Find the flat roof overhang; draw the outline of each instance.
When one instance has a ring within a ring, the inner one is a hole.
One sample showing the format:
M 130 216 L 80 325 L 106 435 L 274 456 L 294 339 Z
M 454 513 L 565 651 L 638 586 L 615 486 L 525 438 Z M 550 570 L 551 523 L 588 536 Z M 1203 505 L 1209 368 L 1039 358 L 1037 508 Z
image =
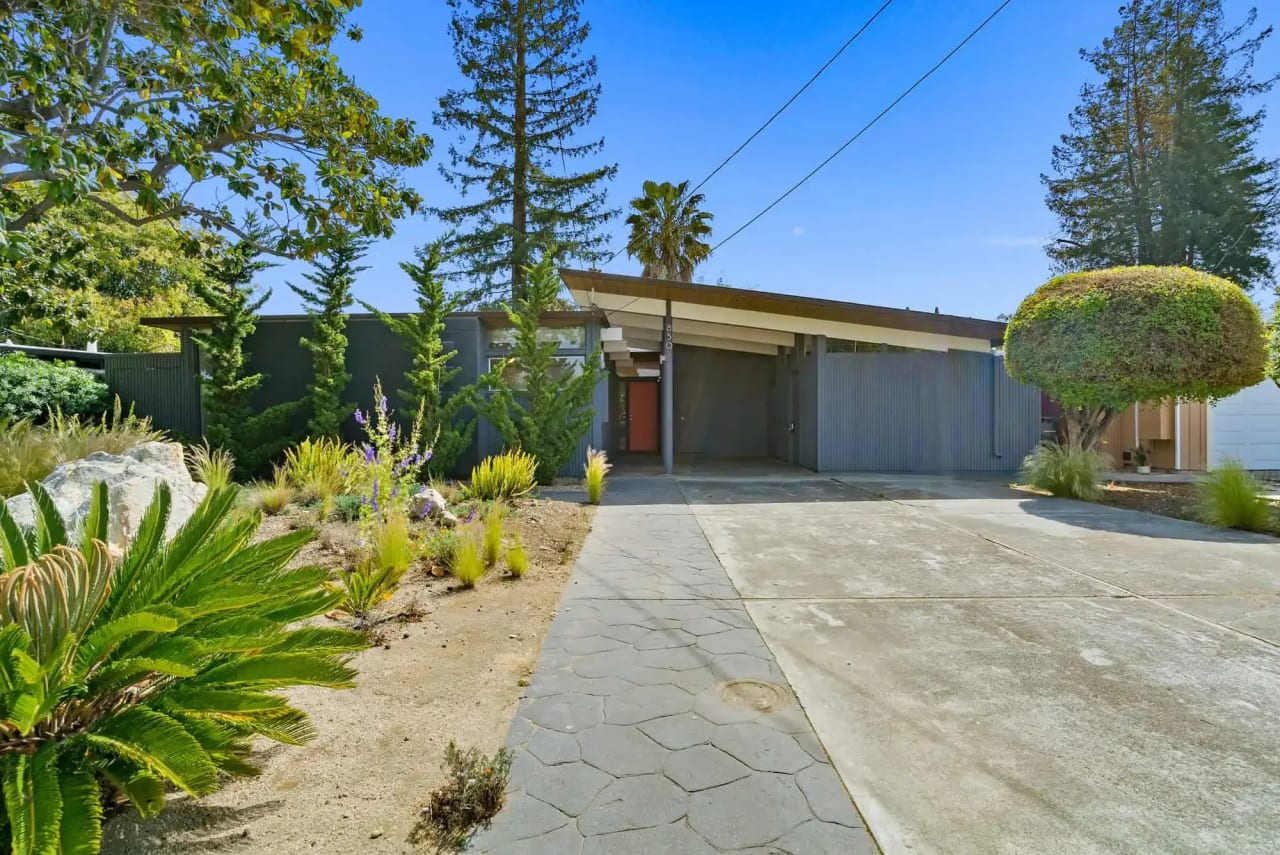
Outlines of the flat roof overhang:
M 562 268 L 562 278 L 578 306 L 599 310 L 609 325 L 623 327 L 625 341 L 649 344 L 659 340 L 668 300 L 671 304 L 674 343 L 776 354 L 778 347 L 793 345 L 797 333 L 942 351 L 954 349 L 986 352 L 1003 337 L 1005 326 L 1002 322 L 750 290 Z

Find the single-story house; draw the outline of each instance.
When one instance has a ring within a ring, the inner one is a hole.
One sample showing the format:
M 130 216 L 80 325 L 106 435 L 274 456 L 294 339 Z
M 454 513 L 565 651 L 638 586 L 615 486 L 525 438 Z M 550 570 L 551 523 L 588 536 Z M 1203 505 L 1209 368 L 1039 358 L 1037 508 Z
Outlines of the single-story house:
M 998 350 L 1005 325 L 995 321 L 724 287 L 568 269 L 560 274 L 578 309 L 546 314 L 544 322 L 566 367 L 580 362 L 599 345 L 607 356 L 607 379 L 597 391 L 592 427 L 565 473 L 579 473 L 587 446 L 607 449 L 616 460 L 652 456 L 670 471 L 678 458 L 773 459 L 820 471 L 1014 471 L 1041 436 L 1041 393 L 1008 377 Z M 311 376 L 310 355 L 298 342 L 308 331 L 309 317 L 298 314 L 262 316 L 249 342 L 247 370 L 267 375 L 254 404 L 264 407 L 300 398 Z M 350 401 L 366 403 L 376 376 L 393 391 L 411 362 L 400 340 L 372 314 L 352 314 L 347 328 Z M 509 351 L 510 332 L 504 312 L 460 312 L 449 317 L 444 337 L 461 371 L 452 384 L 469 384 Z M 166 395 L 195 401 L 191 331 L 208 327 L 215 318 L 167 318 L 145 322 L 179 332 L 185 358 L 169 355 Z M 155 354 L 117 365 L 118 382 L 130 389 L 141 413 L 149 413 L 146 388 L 160 382 Z M 501 437 L 482 421 L 474 449 L 459 462 L 460 469 L 501 448 Z
M 701 284 L 565 269 L 560 274 L 576 304 L 601 316 L 600 338 L 610 363 L 607 447 L 617 454 L 659 454 L 669 472 L 677 456 L 776 459 L 819 471 L 1014 471 L 1040 438 L 1040 392 L 1010 379 L 999 354 L 1005 324 L 994 321 Z

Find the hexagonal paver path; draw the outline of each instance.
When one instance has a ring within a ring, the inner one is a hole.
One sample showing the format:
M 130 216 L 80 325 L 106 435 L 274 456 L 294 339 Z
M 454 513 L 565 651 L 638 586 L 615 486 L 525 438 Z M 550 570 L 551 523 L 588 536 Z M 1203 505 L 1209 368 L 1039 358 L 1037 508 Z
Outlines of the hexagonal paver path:
M 878 851 L 806 717 L 674 482 L 656 478 L 615 478 L 597 516 L 508 737 L 515 757 L 507 805 L 490 828 L 473 839 L 471 852 L 534 855 L 756 853 L 776 855 L 873 855 Z

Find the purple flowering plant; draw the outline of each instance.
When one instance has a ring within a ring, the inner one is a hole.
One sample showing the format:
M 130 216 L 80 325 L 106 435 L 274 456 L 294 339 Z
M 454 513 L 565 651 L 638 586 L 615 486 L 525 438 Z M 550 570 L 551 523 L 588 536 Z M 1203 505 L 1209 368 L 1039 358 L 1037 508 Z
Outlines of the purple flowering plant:
M 410 497 L 416 492 L 420 471 L 432 454 L 423 441 L 421 427 L 423 413 L 421 407 L 407 430 L 402 428 L 393 420 L 394 412 L 389 406 L 379 378 L 374 385 L 375 407 L 366 413 L 358 409 L 355 413 L 356 422 L 364 431 L 366 439 L 361 448 L 365 477 L 361 480 L 369 485 L 368 492 L 363 498 L 361 518 L 372 522 L 387 514 L 405 510 Z

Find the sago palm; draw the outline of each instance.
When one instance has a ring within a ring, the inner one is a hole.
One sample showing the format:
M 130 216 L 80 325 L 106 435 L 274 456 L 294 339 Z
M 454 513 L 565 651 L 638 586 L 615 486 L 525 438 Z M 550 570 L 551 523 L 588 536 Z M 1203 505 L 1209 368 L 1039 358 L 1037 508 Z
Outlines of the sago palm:
M 701 193 L 689 195 L 687 180 L 675 186 L 669 182 L 644 181 L 642 194 L 630 203 L 632 213 L 625 219 L 631 231 L 626 250 L 629 257 L 634 257 L 643 264 L 643 276 L 691 282 L 696 266 L 709 256 L 712 247 L 705 240 L 711 233 L 712 213 L 700 210 L 705 198 Z
M 117 558 L 107 546 L 108 489 L 99 483 L 83 525 L 72 536 L 46 491 L 33 487 L 37 512 L 35 529 L 23 532 L 0 503 L 0 686 L 0 783 L 4 806 L 0 829 L 14 855 L 92 855 L 100 849 L 103 789 L 125 796 L 144 817 L 160 811 L 170 785 L 197 797 L 217 790 L 221 774 L 253 774 L 248 758 L 255 736 L 297 745 L 313 735 L 305 715 L 273 691 L 295 685 L 351 686 L 356 673 L 345 663 L 348 654 L 364 645 L 363 636 L 340 629 L 290 626 L 331 609 L 339 597 L 322 586 L 327 574 L 322 568 L 288 566 L 313 534 L 302 530 L 256 544 L 251 541 L 262 517 L 258 514 L 231 516 L 236 488 L 214 489 L 169 543 L 163 537 L 170 507 L 169 488 L 161 484 L 128 551 Z

